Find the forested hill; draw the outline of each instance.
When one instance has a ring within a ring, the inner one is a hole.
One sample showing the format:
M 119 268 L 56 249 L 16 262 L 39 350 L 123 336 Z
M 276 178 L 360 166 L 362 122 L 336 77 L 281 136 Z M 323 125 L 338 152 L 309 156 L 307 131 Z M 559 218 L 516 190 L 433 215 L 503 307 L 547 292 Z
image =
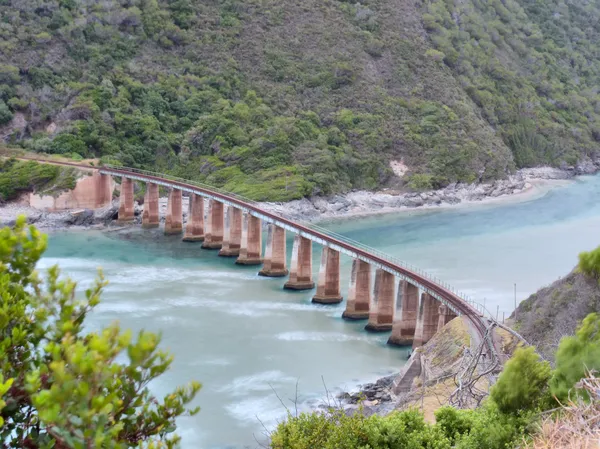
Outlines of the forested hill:
M 442 186 L 455 181 L 474 182 L 502 177 L 518 167 L 542 164 L 572 165 L 600 148 L 600 0 L 365 0 L 361 3 L 329 0 L 0 0 L 0 137 L 39 152 L 70 154 L 74 157 L 101 157 L 107 162 L 155 169 L 202 181 L 258 199 L 287 200 L 311 194 L 323 194 L 402 183 L 416 189 Z M 401 161 L 409 169 L 401 182 L 393 174 L 388 161 Z

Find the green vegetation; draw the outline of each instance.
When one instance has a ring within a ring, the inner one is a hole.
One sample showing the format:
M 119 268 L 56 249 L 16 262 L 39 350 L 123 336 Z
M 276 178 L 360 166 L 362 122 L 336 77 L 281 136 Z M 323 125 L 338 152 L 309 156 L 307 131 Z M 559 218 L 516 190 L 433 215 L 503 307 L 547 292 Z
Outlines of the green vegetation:
M 598 54 L 600 31 L 594 24 L 600 16 L 600 5 L 596 2 L 565 2 L 558 0 L 504 0 L 455 2 L 443 0 L 430 0 L 426 5 L 423 21 L 434 45 L 444 56 L 444 61 L 452 70 L 489 123 L 499 130 L 499 134 L 512 151 L 517 166 L 522 167 L 544 164 L 574 163 L 581 155 L 591 155 L 597 151 L 600 140 L 600 97 L 597 90 L 600 79 L 600 61 Z
M 34 191 L 41 193 L 51 194 L 58 193 L 64 190 L 72 189 L 75 187 L 77 172 L 73 169 L 44 164 L 33 162 L 20 161 L 13 159 L 4 159 L 0 158 L 0 203 L 10 201 L 16 199 L 22 192 Z
M 591 277 L 600 281 L 600 247 L 588 252 L 583 252 L 579 254 L 578 270 L 587 276 Z
M 565 400 L 573 393 L 571 390 L 576 383 L 590 372 L 594 372 L 600 370 L 600 315 L 593 313 L 586 317 L 574 336 L 566 337 L 562 339 L 558 348 L 556 356 L 556 368 L 552 380 L 552 393 L 560 399 Z
M 556 357 L 556 369 L 552 370 L 548 362 L 542 360 L 533 347 L 518 348 L 506 364 L 484 405 L 474 410 L 460 410 L 450 407 L 443 407 L 435 412 L 436 424 L 425 424 L 422 414 L 418 410 L 398 411 L 386 416 L 373 415 L 368 418 L 359 412 L 349 416 L 342 410 L 332 407 L 325 413 L 303 413 L 297 416 L 288 414 L 288 419 L 279 425 L 271 436 L 273 449 L 345 448 L 350 449 L 366 448 L 379 449 L 412 448 L 501 449 L 521 446 L 526 441 L 535 435 L 541 412 L 553 410 L 560 404 L 555 399 L 564 400 L 580 396 L 590 398 L 578 383 L 591 371 L 600 369 L 600 317 L 593 313 L 586 318 L 574 337 L 566 337 L 561 341 Z
M 196 0 L 20 1 L 0 1 L 0 126 L 10 124 L 8 141 L 39 152 L 101 158 L 109 162 L 179 174 L 257 199 L 286 200 L 312 194 L 328 194 L 356 188 L 373 189 L 393 181 L 388 162 L 400 158 L 411 169 L 404 184 L 413 189 L 437 188 L 452 182 L 485 181 L 502 177 L 515 168 L 539 164 L 570 165 L 597 152 L 600 140 L 600 64 L 598 54 L 600 7 L 595 3 L 526 0 L 462 1 L 367 0 L 359 3 L 336 0 L 217 0 L 206 2 Z
M 172 448 L 179 439 L 173 434 L 176 418 L 185 413 L 197 413 L 186 408 L 201 387 L 196 381 L 167 395 L 161 401 L 150 392 L 148 384 L 164 373 L 172 363 L 172 356 L 158 348 L 160 337 L 142 330 L 135 339 L 129 331 L 122 331 L 116 322 L 96 333 L 84 333 L 85 317 L 98 305 L 105 282 L 101 275 L 93 287 L 85 291 L 83 298 L 75 294 L 75 283 L 67 279 L 60 279 L 58 267 L 52 267 L 44 283 L 33 270 L 46 247 L 47 239 L 33 227 L 25 227 L 25 217 L 19 217 L 14 229 L 6 228 L 0 230 L 0 373 L 0 438 L 6 448 L 124 448 L 131 447 Z
M 404 14 L 391 3 L 373 0 L 365 4 L 336 1 L 216 0 L 208 3 L 195 0 L 141 0 L 93 2 L 74 0 L 53 2 L 8 0 L 0 3 L 3 25 L 0 29 L 0 125 L 13 117 L 26 120 L 26 128 L 14 128 L 9 141 L 37 152 L 100 158 L 104 161 L 174 173 L 258 199 L 287 200 L 311 194 L 328 194 L 356 188 L 374 189 L 390 181 L 389 159 L 402 157 L 416 175 L 423 174 L 429 182 L 413 182 L 415 188 L 437 187 L 455 181 L 469 182 L 500 177 L 514 167 L 508 150 L 478 112 L 422 34 L 418 17 Z M 399 36 L 398 28 L 409 29 L 409 36 Z

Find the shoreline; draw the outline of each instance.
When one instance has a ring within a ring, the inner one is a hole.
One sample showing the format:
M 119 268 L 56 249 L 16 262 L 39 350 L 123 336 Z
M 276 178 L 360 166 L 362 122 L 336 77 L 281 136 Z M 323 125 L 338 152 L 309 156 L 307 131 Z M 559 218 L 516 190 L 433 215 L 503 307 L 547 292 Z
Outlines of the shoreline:
M 263 202 L 258 204 L 264 209 L 301 222 L 326 222 L 396 213 L 424 213 L 437 210 L 446 210 L 477 206 L 482 207 L 531 201 L 542 197 L 550 190 L 567 185 L 578 176 L 595 173 L 596 165 L 585 170 L 563 170 L 546 167 L 521 170 L 507 179 L 485 184 L 451 184 L 443 189 L 420 192 L 402 193 L 387 191 L 374 192 L 364 191 L 357 191 L 325 197 L 305 198 L 284 203 Z M 25 214 L 28 218 L 28 223 L 33 224 L 44 230 L 79 229 L 106 229 L 115 230 L 119 199 L 115 199 L 110 205 L 98 210 L 74 209 L 52 212 L 31 207 L 22 200 L 5 204 L 0 206 L 0 225 L 11 225 L 19 214 Z M 160 201 L 161 222 L 164 222 L 168 199 L 164 196 Z M 134 224 L 140 224 L 143 207 L 136 203 Z M 183 212 L 184 224 L 187 220 L 187 200 L 184 196 Z M 130 226 L 118 225 L 119 229 L 126 229 Z
M 320 197 L 308 198 L 282 203 L 262 202 L 260 206 L 271 212 L 280 214 L 299 221 L 310 222 L 325 222 L 395 213 L 414 213 L 455 209 L 476 206 L 488 206 L 517 203 L 531 201 L 542 197 L 550 190 L 567 185 L 575 180 L 577 176 L 595 174 L 596 170 L 576 173 L 566 170 L 545 167 L 533 169 L 523 169 L 507 179 L 485 184 L 452 184 L 443 189 L 414 193 L 400 193 L 356 191 L 341 195 L 336 195 L 326 198 Z

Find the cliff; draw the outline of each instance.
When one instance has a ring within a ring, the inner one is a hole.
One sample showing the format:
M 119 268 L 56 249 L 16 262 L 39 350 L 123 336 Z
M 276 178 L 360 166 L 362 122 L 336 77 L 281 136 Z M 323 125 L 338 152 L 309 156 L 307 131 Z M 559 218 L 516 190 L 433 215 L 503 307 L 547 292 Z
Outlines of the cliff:
M 600 312 L 600 286 L 597 280 L 581 273 L 574 269 L 571 273 L 548 286 L 541 289 L 520 303 L 516 312 L 511 317 L 514 321 L 513 327 L 548 360 L 553 361 L 555 351 L 561 338 L 568 335 L 573 335 L 578 325 L 589 313 Z

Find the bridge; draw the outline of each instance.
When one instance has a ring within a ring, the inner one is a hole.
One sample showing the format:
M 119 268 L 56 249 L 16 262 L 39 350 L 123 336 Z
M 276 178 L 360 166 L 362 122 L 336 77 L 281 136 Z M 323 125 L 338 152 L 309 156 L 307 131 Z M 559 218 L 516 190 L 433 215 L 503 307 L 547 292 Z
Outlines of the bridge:
M 199 183 L 167 175 L 131 168 L 106 165 L 95 167 L 81 164 L 33 159 L 39 162 L 49 163 L 94 172 L 88 183 L 91 187 L 94 207 L 104 206 L 112 202 L 114 178 L 121 178 L 118 223 L 134 222 L 134 182 L 146 184 L 142 218 L 143 228 L 157 228 L 160 222 L 159 201 L 159 186 L 169 190 L 164 230 L 165 234 L 181 234 L 184 241 L 202 242 L 201 248 L 219 250 L 219 256 L 236 258 L 235 263 L 246 265 L 263 265 L 258 274 L 263 276 L 276 277 L 290 276 L 283 288 L 295 290 L 315 290 L 312 262 L 313 243 L 322 246 L 321 259 L 313 302 L 321 304 L 336 304 L 342 302 L 340 283 L 340 254 L 345 254 L 353 259 L 349 289 L 343 318 L 350 320 L 367 320 L 366 330 L 372 332 L 390 332 L 388 344 L 417 348 L 428 342 L 444 325 L 457 316 L 465 317 L 472 331 L 485 348 L 492 366 L 500 362 L 489 328 L 493 320 L 486 319 L 484 307 L 458 292 L 446 283 L 405 262 L 314 224 L 295 221 L 268 211 L 255 202 L 232 193 Z M 288 269 L 286 250 L 286 232 L 294 233 L 292 256 Z M 184 230 L 182 204 L 183 192 L 189 196 L 188 219 Z M 263 224 L 267 225 L 266 248 L 263 255 Z

